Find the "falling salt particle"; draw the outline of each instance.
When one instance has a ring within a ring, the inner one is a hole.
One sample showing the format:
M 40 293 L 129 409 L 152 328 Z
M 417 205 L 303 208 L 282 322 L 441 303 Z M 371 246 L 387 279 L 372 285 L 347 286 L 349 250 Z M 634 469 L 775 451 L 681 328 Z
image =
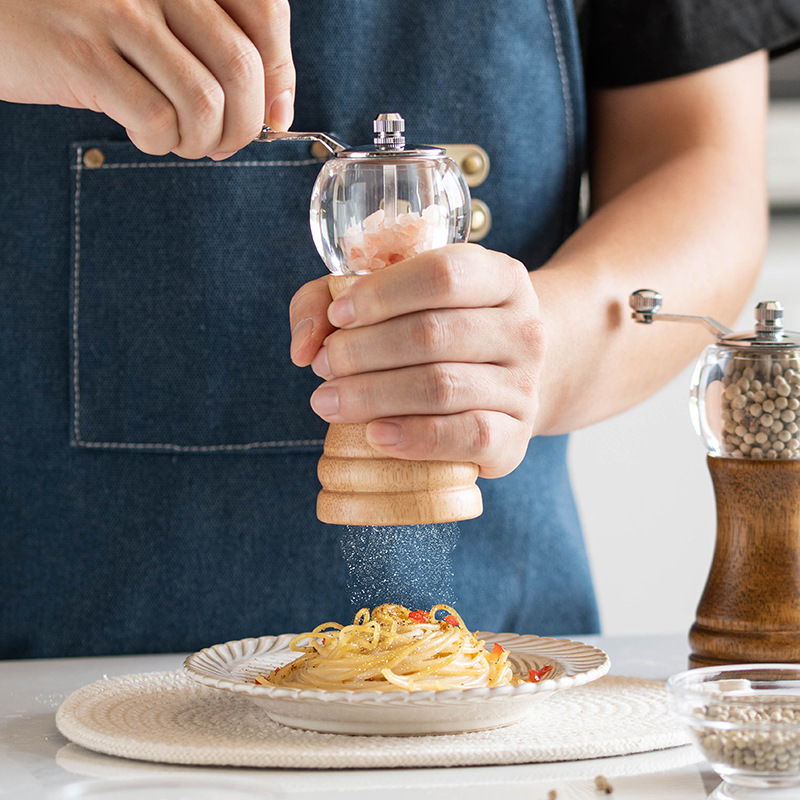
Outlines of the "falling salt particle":
M 456 522 L 422 526 L 347 526 L 341 535 L 340 544 L 347 568 L 350 600 L 354 608 L 372 607 L 385 603 L 395 603 L 415 608 L 428 608 L 437 603 L 456 604 L 450 555 L 455 546 L 460 532 Z

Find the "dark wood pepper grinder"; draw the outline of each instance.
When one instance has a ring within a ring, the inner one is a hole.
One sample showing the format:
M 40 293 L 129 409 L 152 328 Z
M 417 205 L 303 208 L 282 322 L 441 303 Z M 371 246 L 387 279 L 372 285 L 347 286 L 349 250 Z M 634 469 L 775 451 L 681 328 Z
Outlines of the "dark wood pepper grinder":
M 692 420 L 709 449 L 707 460 L 715 492 L 717 517 L 716 543 L 709 575 L 689 635 L 691 668 L 733 663 L 800 662 L 800 335 L 783 330 L 783 309 L 776 300 L 757 304 L 755 331 L 736 334 L 709 317 L 660 313 L 661 295 L 651 290 L 639 290 L 629 297 L 634 320 L 648 324 L 658 319 L 672 321 L 699 321 L 713 332 L 718 341 L 706 348 L 695 367 L 690 397 Z

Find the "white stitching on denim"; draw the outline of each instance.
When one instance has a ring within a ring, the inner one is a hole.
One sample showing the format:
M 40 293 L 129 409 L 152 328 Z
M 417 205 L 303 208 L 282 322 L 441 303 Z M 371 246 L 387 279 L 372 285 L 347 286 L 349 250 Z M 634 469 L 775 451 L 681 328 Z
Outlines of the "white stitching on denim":
M 324 439 L 290 440 L 222 445 L 180 445 L 169 443 L 103 442 L 83 440 L 80 435 L 79 347 L 79 324 L 80 224 L 80 201 L 83 164 L 83 148 L 79 146 L 76 150 L 77 156 L 76 163 L 70 168 L 76 170 L 75 191 L 73 201 L 73 209 L 75 224 L 74 244 L 75 250 L 73 280 L 73 314 L 72 327 L 73 349 L 73 444 L 87 448 L 118 449 L 144 451 L 193 452 L 239 452 L 265 448 L 277 448 L 289 446 L 318 446 L 324 443 Z M 161 167 L 222 167 L 305 166 L 319 163 L 318 158 L 299 161 L 244 162 L 174 162 L 105 164 L 97 169 Z
M 111 169 L 134 168 L 186 168 L 261 167 L 290 166 L 305 166 L 323 163 L 320 159 L 313 158 L 295 161 L 269 161 L 209 162 L 151 162 L 105 163 L 92 171 L 102 171 Z M 83 164 L 78 164 L 75 168 L 81 169 Z
M 73 203 L 73 209 L 75 221 L 74 244 L 75 253 L 74 258 L 72 324 L 73 354 L 73 442 L 80 443 L 79 411 L 80 407 L 79 372 L 79 335 L 78 328 L 79 294 L 80 235 L 80 200 L 82 171 L 83 149 L 78 146 L 77 151 L 75 191 Z
M 554 0 L 547 0 L 548 14 L 550 21 L 558 63 L 561 82 L 562 96 L 565 108 L 565 120 L 567 136 L 568 173 L 571 177 L 575 168 L 575 142 L 574 119 L 571 91 L 563 48 L 563 42 L 560 28 L 554 5 Z M 566 214 L 565 219 L 570 218 Z
M 89 448 L 144 450 L 156 450 L 174 452 L 210 452 L 233 451 L 246 451 L 264 448 L 275 448 L 287 446 L 314 445 L 324 445 L 324 439 L 312 439 L 310 440 L 289 440 L 270 442 L 257 442 L 242 444 L 220 445 L 183 445 L 152 443 L 138 443 L 100 442 L 82 441 L 78 442 L 81 446 Z

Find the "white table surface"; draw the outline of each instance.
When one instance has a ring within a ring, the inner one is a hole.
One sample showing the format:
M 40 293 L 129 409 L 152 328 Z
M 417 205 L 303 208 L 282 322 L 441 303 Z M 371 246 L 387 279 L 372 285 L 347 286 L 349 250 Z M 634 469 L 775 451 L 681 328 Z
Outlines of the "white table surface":
M 56 729 L 54 718 L 59 704 L 72 691 L 107 676 L 180 669 L 185 654 L 175 654 L 0 662 L 0 799 L 5 800 L 136 800 L 155 797 L 164 800 L 304 800 L 308 798 L 363 798 L 431 800 L 546 800 L 553 789 L 558 800 L 583 800 L 605 796 L 595 790 L 594 778 L 601 773 L 614 785 L 613 800 L 693 800 L 718 794 L 719 780 L 692 746 L 639 755 L 564 763 L 440 769 L 309 771 L 268 769 L 192 768 L 133 761 L 94 753 L 68 742 Z M 613 674 L 661 680 L 686 668 L 688 649 L 685 635 L 650 637 L 581 637 L 610 653 Z

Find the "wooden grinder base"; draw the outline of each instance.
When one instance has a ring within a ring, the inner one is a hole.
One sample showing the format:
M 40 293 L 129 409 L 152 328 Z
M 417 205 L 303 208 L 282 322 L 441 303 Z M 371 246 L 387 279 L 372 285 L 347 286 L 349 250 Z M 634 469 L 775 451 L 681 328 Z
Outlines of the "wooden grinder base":
M 347 525 L 409 525 L 447 522 L 478 517 L 483 511 L 481 493 L 475 482 L 478 475 L 478 465 L 466 462 L 414 461 L 388 458 L 372 447 L 366 439 L 366 424 L 331 424 L 325 440 L 324 453 L 318 464 L 318 475 L 322 488 L 317 501 L 317 516 L 323 522 Z M 328 280 L 332 296 L 336 297 L 356 277 L 350 276 L 333 276 Z
M 691 649 L 690 668 L 733 663 L 800 662 L 800 460 L 771 461 L 724 458 L 708 456 L 708 464 L 715 490 L 717 511 L 717 537 L 711 569 L 689 637 Z

